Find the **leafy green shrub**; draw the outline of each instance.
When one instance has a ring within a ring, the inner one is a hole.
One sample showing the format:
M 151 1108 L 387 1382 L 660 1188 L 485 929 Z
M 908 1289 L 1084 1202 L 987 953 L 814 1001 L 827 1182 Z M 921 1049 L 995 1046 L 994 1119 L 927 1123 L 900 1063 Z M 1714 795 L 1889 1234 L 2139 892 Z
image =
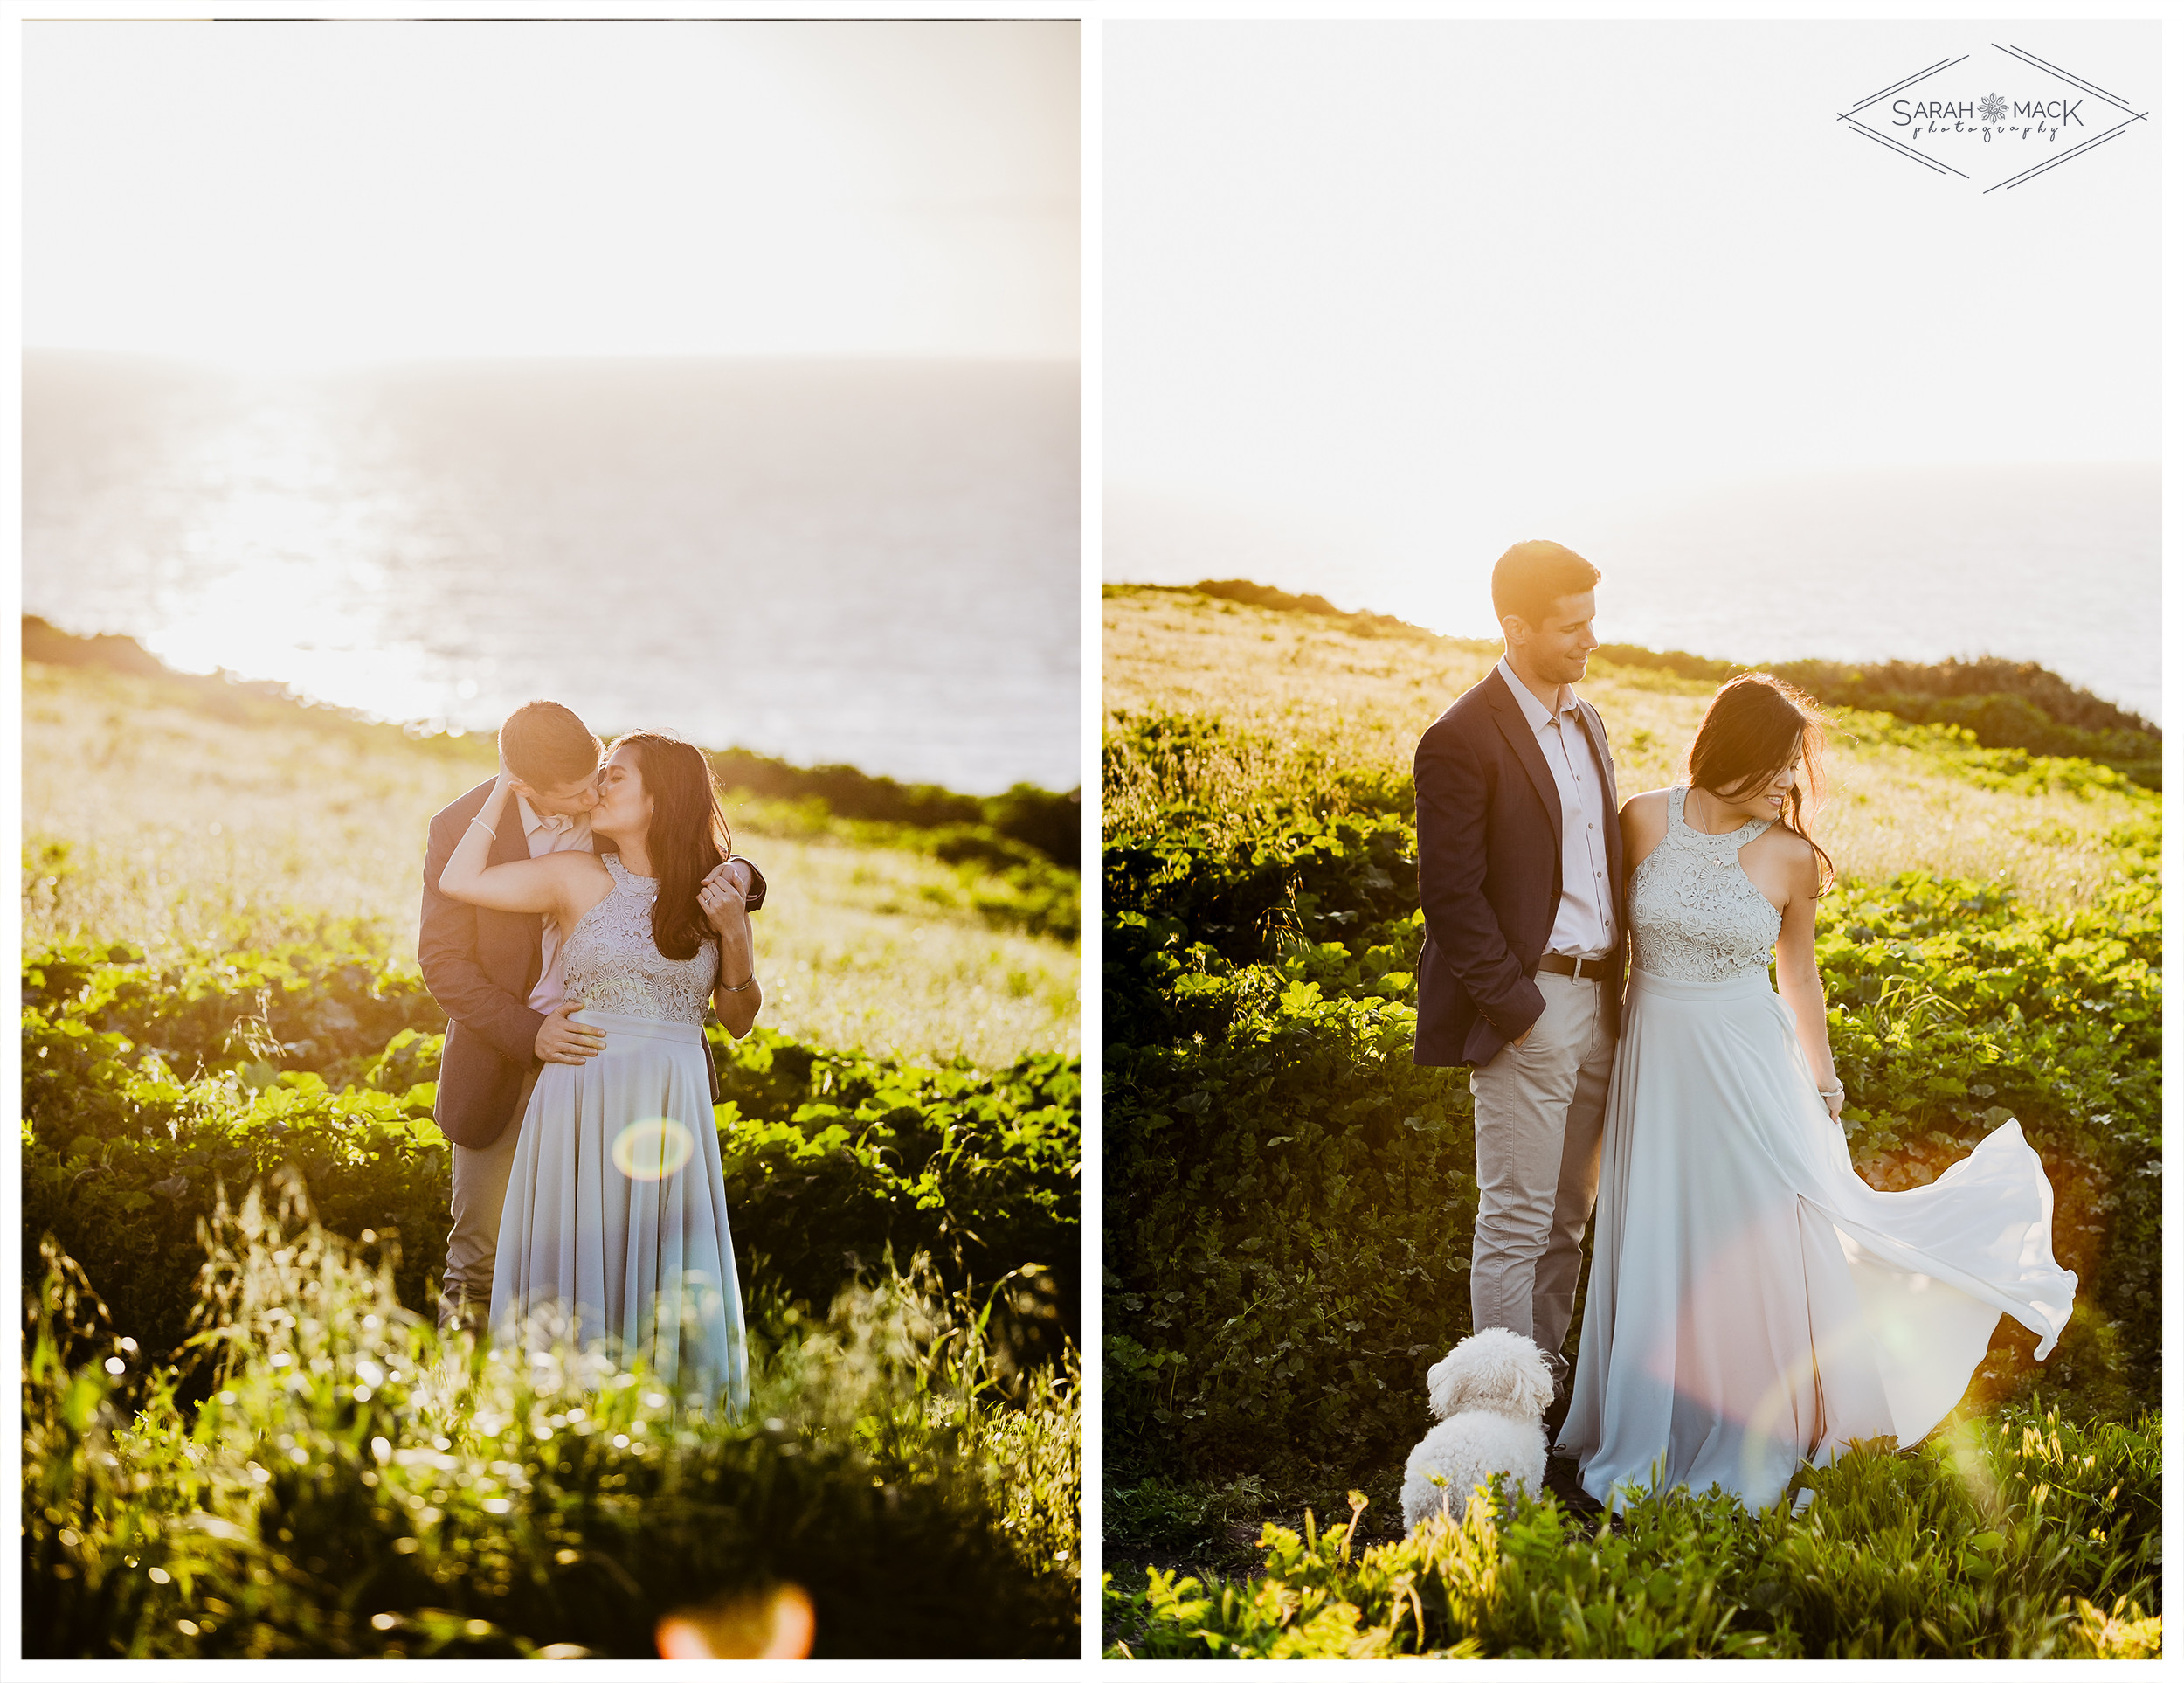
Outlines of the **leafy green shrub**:
M 1876 890 L 1852 886 L 1824 901 L 1817 953 L 1831 1002 L 1831 1045 L 1851 1100 L 1843 1115 L 1855 1160 L 1873 1183 L 1890 1187 L 1927 1181 L 2014 1114 L 2040 1152 L 2057 1196 L 2057 1256 L 2080 1274 L 2078 1302 L 2045 1387 L 2081 1385 L 2112 1412 L 2160 1383 L 2161 922 L 2153 883 L 2142 880 L 2111 890 L 2091 912 L 2036 915 L 1994 890 L 1911 875 Z M 2008 1322 L 2002 1338 L 2013 1378 L 2028 1380 L 2030 1335 Z
M 288 1076 L 254 1094 L 232 1076 L 183 1086 L 154 1065 L 148 1073 L 129 1072 L 74 1089 L 78 1117 L 45 1133 L 45 1118 L 28 1112 L 21 1159 L 25 1278 L 49 1234 L 84 1265 L 114 1306 L 118 1326 L 151 1352 L 168 1352 L 180 1344 L 195 1298 L 191 1283 L 202 1256 L 197 1227 L 215 1208 L 223 1188 L 237 1193 L 292 1165 L 306 1177 L 329 1223 L 351 1236 L 371 1232 L 400 1247 L 394 1278 L 407 1302 L 427 1306 L 444 1254 L 448 1188 L 446 1145 L 429 1119 L 429 1089 L 421 1106 L 381 1093 L 331 1093 L 316 1075 Z M 107 1134 L 79 1131 L 84 1106 L 98 1100 L 137 1125 Z
M 412 981 L 341 949 L 195 962 L 155 975 L 130 951 L 76 949 L 26 959 L 23 1174 L 26 1276 L 48 1231 L 98 1279 L 123 1329 L 152 1350 L 178 1343 L 196 1266 L 196 1230 L 223 1185 L 235 1194 L 289 1164 L 303 1172 L 322 1220 L 337 1231 L 399 1237 L 398 1286 L 406 1302 L 422 1308 L 443 1261 L 448 1190 L 446 1146 L 430 1119 L 443 1018 Z M 1023 1364 L 1056 1358 L 1078 1324 L 1077 1165 L 1082 1107 L 1077 1062 L 1048 1053 L 994 1072 L 960 1064 L 938 1070 L 826 1050 L 764 1029 L 736 1042 L 715 1028 L 712 1044 L 725 1073 L 717 1120 L 733 1223 L 749 1286 L 822 1308 L 850 1277 L 924 1251 L 950 1291 L 1003 1285 L 995 1338 Z M 308 1053 L 276 1038 L 298 1021 L 324 1025 L 336 1008 L 342 1022 Z M 324 1071 L 275 1066 L 320 1057 Z
M 1268 1510 L 1273 1497 L 1264 1481 L 1249 1474 L 1217 1485 L 1204 1481 L 1179 1482 L 1155 1475 L 1134 1486 L 1111 1488 L 1104 1493 L 1103 1531 L 1111 1544 L 1166 1554 L 1186 1553 L 1197 1558 L 1234 1551 L 1222 1548 L 1226 1537 Z
M 1165 1471 L 1230 1471 L 1297 1457 L 1346 1463 L 1388 1452 L 1420 1423 L 1424 1371 L 1467 1327 L 1469 1229 L 1476 1205 L 1467 1094 L 1446 1072 L 1411 1065 L 1412 1008 L 1394 1001 L 1330 994 L 1348 982 L 1331 945 L 1273 966 L 1253 966 L 1234 987 L 1234 1014 L 1219 1040 L 1200 1048 L 1110 1048 L 1105 1118 L 1109 1230 L 1105 1389 L 1115 1461 Z M 1386 948 L 1373 960 L 1393 973 Z
M 314 1070 L 335 1077 L 377 1056 L 404 1028 L 433 1035 L 445 1028 L 447 1015 L 432 999 L 415 967 L 390 958 L 381 939 L 365 926 L 327 918 L 315 940 L 287 945 L 275 951 L 190 954 L 182 961 L 155 968 L 133 945 L 72 943 L 26 954 L 22 980 L 25 1022 L 95 1023 L 190 1077 L 264 1064 L 273 1070 Z M 26 1064 L 26 1104 L 34 1106 L 45 1090 Z
M 77 1269 L 52 1251 L 26 1327 L 24 1651 L 42 1657 L 652 1656 L 659 1620 L 795 1583 L 811 1597 L 819 1656 L 1067 1654 L 1075 1651 L 1077 1455 L 1073 1373 L 1040 1370 L 1005 1408 L 973 1308 L 897 1278 L 843 1299 L 823 1321 L 788 1315 L 754 1348 L 752 1407 L 743 1421 L 674 1410 L 642 1373 L 605 1370 L 563 1350 L 520 1361 L 439 1336 L 403 1305 L 393 1276 L 314 1222 L 294 1194 L 277 1219 L 252 1195 L 238 1216 L 216 1215 L 199 1296 L 217 1392 L 193 1411 L 176 1402 L 175 1375 L 111 1333 Z
M 1078 1328 L 1081 1270 L 1077 1235 L 1082 1120 L 1079 1063 L 1054 1053 L 1030 1056 L 1006 1070 L 982 1071 L 964 1064 L 936 1070 L 816 1048 L 763 1030 L 736 1042 L 715 1030 L 715 1050 L 722 1060 L 722 1155 L 732 1222 L 757 1277 L 810 1305 L 826 1302 L 844 1278 L 878 1265 L 887 1255 L 930 1254 L 950 1289 L 968 1290 L 1013 1275 L 1005 1337 L 1051 1360 Z
M 2160 1650 L 2160 1416 L 2082 1428 L 2036 1409 L 2012 1408 L 1907 1455 L 1867 1447 L 1795 1480 L 1814 1493 L 1810 1512 L 1793 1519 L 1793 1495 L 1756 1514 L 1721 1493 L 1677 1493 L 1632 1505 L 1617 1520 L 1571 1526 L 1553 1498 L 1476 1502 L 1459 1518 L 1433 1517 L 1404 1541 L 1356 1549 L 1364 1498 L 1352 1493 L 1350 1525 L 1320 1533 L 1308 1513 L 1303 1534 L 1269 1522 L 1261 1534 L 1263 1577 L 1226 1583 L 1151 1570 L 1143 1591 L 1105 1590 L 1114 1658 L 1358 1658 L 1422 1653 L 1448 1658 L 2039 1658 Z

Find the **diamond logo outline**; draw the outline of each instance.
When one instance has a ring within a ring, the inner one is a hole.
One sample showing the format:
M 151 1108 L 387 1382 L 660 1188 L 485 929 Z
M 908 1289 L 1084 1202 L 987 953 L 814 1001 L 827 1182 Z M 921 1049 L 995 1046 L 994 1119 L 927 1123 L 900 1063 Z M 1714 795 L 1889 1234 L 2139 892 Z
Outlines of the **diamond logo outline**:
M 2134 109 L 2127 100 L 2018 45 L 1989 42 L 1994 51 L 2035 72 L 2055 80 L 2124 114 L 2121 121 L 2072 146 L 1980 190 L 1982 195 L 2015 189 L 2128 133 L 2136 123 L 2151 121 L 2151 112 Z M 1972 53 L 1961 53 L 1922 67 L 1835 114 L 1849 130 L 1936 174 L 1954 177 L 1969 184 L 1973 178 L 1967 171 L 1859 120 L 1860 112 L 1970 60 Z M 2001 104 L 2001 95 L 1989 94 L 1982 97 L 1979 107 L 1986 121 L 1996 121 L 1989 106 Z

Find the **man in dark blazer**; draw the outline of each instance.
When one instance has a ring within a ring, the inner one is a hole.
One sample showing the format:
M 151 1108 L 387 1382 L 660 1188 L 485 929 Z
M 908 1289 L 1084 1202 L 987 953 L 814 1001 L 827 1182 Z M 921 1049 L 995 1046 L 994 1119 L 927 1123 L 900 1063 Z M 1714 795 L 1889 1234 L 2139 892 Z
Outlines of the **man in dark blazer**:
M 482 1334 L 489 1305 L 497 1236 L 522 1117 L 544 1063 L 581 1063 L 598 1051 L 604 1035 L 570 1016 L 583 1002 L 562 998 L 558 931 L 536 915 L 479 908 L 440 894 L 438 882 L 451 854 L 493 788 L 490 778 L 434 815 L 428 830 L 418 958 L 428 990 L 449 1015 L 435 1099 L 434 1119 L 451 1145 L 451 1230 L 438 1319 L 443 1329 L 460 1323 Z M 501 731 L 501 755 L 516 779 L 516 800 L 488 851 L 488 863 L 498 864 L 574 847 L 596 848 L 588 827 L 603 746 L 568 708 L 535 701 L 512 715 Z M 763 906 L 766 884 L 756 867 L 738 856 L 715 869 L 742 882 L 750 910 Z M 719 1081 L 708 1059 L 717 1103 Z
M 1584 1231 L 1596 1197 L 1604 1105 L 1623 985 L 1622 854 L 1613 759 L 1599 714 L 1573 694 L 1593 648 L 1595 567 L 1559 544 L 1534 541 L 1512 546 L 1495 565 L 1491 591 L 1505 639 L 1505 658 L 1427 730 L 1415 755 L 1420 888 L 1427 932 L 1420 963 L 1415 1063 L 1471 1067 L 1479 1195 L 1470 1276 L 1473 1330 L 1499 1326 L 1530 1337 L 1549 1355 L 1559 1408 L 1566 1405 L 1569 1366 L 1560 1352 L 1572 1315 Z

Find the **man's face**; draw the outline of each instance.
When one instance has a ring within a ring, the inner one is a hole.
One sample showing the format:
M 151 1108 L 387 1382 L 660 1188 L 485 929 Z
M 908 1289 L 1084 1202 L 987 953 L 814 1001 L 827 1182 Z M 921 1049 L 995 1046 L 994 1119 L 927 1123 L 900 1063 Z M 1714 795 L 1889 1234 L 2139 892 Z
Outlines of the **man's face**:
M 1600 643 L 1593 632 L 1594 593 L 1589 590 L 1554 599 L 1538 627 L 1531 627 L 1514 614 L 1503 620 L 1512 661 L 1538 682 L 1555 684 L 1575 683 L 1584 679 L 1589 654 Z
M 548 787 L 518 782 L 515 786 L 540 814 L 575 817 L 589 812 L 599 803 L 598 779 L 596 774 Z

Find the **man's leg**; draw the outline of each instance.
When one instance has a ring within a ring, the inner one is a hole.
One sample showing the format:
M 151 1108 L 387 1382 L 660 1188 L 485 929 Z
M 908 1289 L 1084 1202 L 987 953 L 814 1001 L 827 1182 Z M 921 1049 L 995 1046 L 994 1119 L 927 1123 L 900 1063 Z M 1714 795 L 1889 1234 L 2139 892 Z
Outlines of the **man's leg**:
M 443 1333 L 460 1324 L 481 1338 L 488 1335 L 491 1294 L 499 1229 L 522 1119 L 542 1067 L 535 1064 L 522 1082 L 508 1125 L 490 1146 L 473 1150 L 451 1142 L 451 1229 L 439 1310 L 439 1325 Z
M 1471 1074 L 1479 1204 L 1475 1227 L 1471 1280 L 1473 1330 L 1500 1326 L 1531 1338 L 1547 1352 L 1559 1386 L 1565 1382 L 1566 1365 L 1534 1323 L 1538 1272 L 1553 1229 L 1567 1116 L 1595 1028 L 1591 1000 L 1597 985 L 1544 972 L 1536 978 L 1546 1006 L 1522 1047 L 1507 1047 Z
M 1559 1397 L 1567 1396 L 1570 1368 L 1560 1352 L 1571 1323 L 1582 1264 L 1584 1234 L 1596 1200 L 1600 1166 L 1606 1096 L 1613 1064 L 1614 1042 L 1607 1031 L 1604 984 L 1590 981 L 1571 985 L 1585 996 L 1586 1033 L 1565 1124 L 1553 1216 L 1545 1251 L 1535 1273 L 1531 1315 L 1535 1338 L 1550 1354 Z

